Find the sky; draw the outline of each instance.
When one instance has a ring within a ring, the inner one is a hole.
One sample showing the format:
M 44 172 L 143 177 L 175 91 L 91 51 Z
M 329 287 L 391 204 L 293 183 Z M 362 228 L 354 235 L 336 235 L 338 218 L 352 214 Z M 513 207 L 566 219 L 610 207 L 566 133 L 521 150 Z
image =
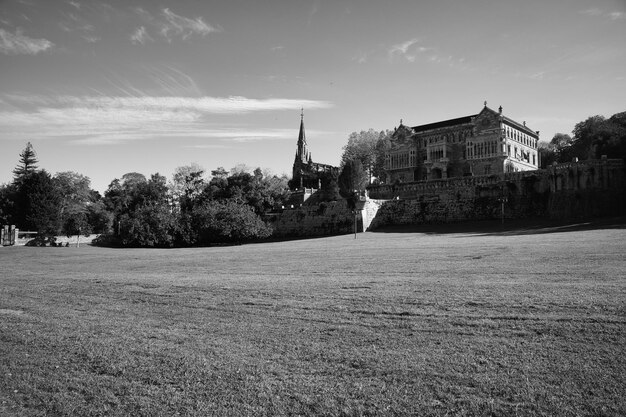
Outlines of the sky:
M 302 108 L 308 145 L 315 162 L 338 165 L 347 138 L 353 131 L 394 129 L 401 122 L 412 126 L 476 114 L 486 101 L 493 110 L 502 105 L 504 114 L 539 131 L 541 139 L 548 142 L 555 133 L 571 133 L 575 124 L 593 115 L 609 116 L 626 110 L 626 0 L 387 0 L 226 0 L 0 0 L 0 184 L 10 182 L 21 152 L 30 140 L 42 168 L 50 172 L 74 171 L 89 177 L 93 188 L 103 193 L 111 181 L 129 172 L 159 173 L 170 179 L 176 167 L 197 163 L 208 171 L 244 164 L 290 175 L 295 153 Z

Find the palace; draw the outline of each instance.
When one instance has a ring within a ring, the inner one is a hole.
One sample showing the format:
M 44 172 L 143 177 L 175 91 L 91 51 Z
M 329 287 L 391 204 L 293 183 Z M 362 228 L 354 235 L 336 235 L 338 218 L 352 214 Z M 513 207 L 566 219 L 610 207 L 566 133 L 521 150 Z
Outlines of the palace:
M 325 176 L 331 173 L 339 174 L 339 168 L 331 165 L 318 163 L 313 162 L 311 154 L 307 149 L 304 125 L 303 120 L 303 110 L 301 116 L 301 121 L 297 145 L 297 150 L 295 156 L 292 173 L 292 179 L 290 183 L 291 190 L 296 190 L 309 188 L 314 189 L 320 189 Z
M 538 150 L 539 132 L 531 130 L 525 122 L 519 123 L 503 115 L 501 106 L 497 112 L 489 108 L 486 101 L 484 107 L 478 114 L 412 127 L 401 124 L 395 130 L 391 140 L 391 147 L 385 156 L 385 167 L 388 183 L 443 179 L 454 177 L 496 174 L 522 171 L 535 170 L 539 167 Z

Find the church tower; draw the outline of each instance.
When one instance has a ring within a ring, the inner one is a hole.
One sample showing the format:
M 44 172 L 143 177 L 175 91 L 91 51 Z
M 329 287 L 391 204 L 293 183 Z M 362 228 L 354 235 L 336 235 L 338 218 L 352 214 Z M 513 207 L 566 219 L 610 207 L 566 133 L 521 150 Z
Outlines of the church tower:
M 301 115 L 301 121 L 297 145 L 297 149 L 294 164 L 294 170 L 297 163 L 308 164 L 311 160 L 311 154 L 308 152 L 307 147 L 305 132 L 303 120 L 303 109 Z
M 338 176 L 339 168 L 330 165 L 313 162 L 311 154 L 308 150 L 303 119 L 303 109 L 301 115 L 301 120 L 295 157 L 293 165 L 292 175 L 292 179 L 289 183 L 290 189 L 293 191 L 306 188 L 317 189 L 322 186 L 322 179 L 333 173 Z

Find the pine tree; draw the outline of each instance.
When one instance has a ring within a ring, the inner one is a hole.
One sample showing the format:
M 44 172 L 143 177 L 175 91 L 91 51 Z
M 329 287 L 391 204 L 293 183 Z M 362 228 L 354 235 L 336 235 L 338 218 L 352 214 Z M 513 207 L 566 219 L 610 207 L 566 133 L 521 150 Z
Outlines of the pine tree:
M 26 147 L 20 154 L 20 160 L 18 165 L 13 171 L 14 176 L 15 180 L 19 180 L 24 178 L 28 174 L 32 173 L 36 171 L 37 167 L 38 160 L 36 158 L 36 154 L 30 142 L 28 142 Z

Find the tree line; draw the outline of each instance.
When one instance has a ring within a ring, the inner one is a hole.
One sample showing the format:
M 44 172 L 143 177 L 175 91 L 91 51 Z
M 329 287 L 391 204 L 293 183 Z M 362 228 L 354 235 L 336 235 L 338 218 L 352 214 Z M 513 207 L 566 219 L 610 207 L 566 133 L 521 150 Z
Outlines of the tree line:
M 71 171 L 52 174 L 37 168 L 38 161 L 33 146 L 29 142 L 22 152 L 11 183 L 0 186 L 0 224 L 15 224 L 22 230 L 36 231 L 41 241 L 58 235 L 101 234 L 98 243 L 105 245 L 139 247 L 170 247 L 242 242 L 270 237 L 272 229 L 264 220 L 269 213 L 285 204 L 290 198 L 289 179 L 285 175 L 277 176 L 266 171 L 239 166 L 228 171 L 221 166 L 207 174 L 201 166 L 194 164 L 178 167 L 170 180 L 157 173 L 147 178 L 142 174 L 132 172 L 112 181 L 103 195 L 90 188 L 90 178 Z M 364 190 L 369 184 L 383 183 L 387 180 L 384 168 L 385 155 L 391 147 L 392 131 L 369 130 L 350 134 L 342 152 L 340 169 L 321 178 L 322 189 L 315 201 L 347 200 L 349 206 L 356 190 Z M 609 117 L 593 116 L 575 125 L 572 136 L 558 132 L 549 143 L 540 143 L 541 169 L 555 162 L 568 162 L 575 158 L 582 159 L 599 158 L 603 155 L 626 160 L 626 111 Z
M 14 177 L 11 183 L 0 186 L 0 224 L 13 224 L 22 230 L 38 232 L 36 242 L 40 244 L 53 244 L 55 235 L 101 234 L 96 243 L 108 246 L 139 247 L 167 247 L 235 243 L 265 238 L 271 235 L 271 227 L 262 219 L 266 214 L 284 203 L 289 196 L 286 176 L 275 176 L 266 171 L 239 166 L 227 171 L 221 167 L 211 172 L 210 179 L 206 178 L 204 169 L 196 164 L 178 167 L 170 180 L 157 173 L 146 178 L 143 174 L 132 172 L 112 181 L 103 195 L 91 189 L 89 177 L 73 172 L 62 172 L 52 175 L 37 166 L 38 162 L 33 146 L 29 143 L 20 154 L 18 166 L 13 171 Z
M 556 133 L 549 143 L 540 142 L 539 151 L 541 163 L 540 168 L 545 168 L 555 162 L 559 163 L 570 162 L 576 158 L 580 160 L 591 159 L 599 159 L 603 154 L 610 158 L 626 160 L 626 112 L 621 112 L 607 118 L 598 115 L 590 117 L 576 124 L 573 131 L 573 136 L 562 133 Z

